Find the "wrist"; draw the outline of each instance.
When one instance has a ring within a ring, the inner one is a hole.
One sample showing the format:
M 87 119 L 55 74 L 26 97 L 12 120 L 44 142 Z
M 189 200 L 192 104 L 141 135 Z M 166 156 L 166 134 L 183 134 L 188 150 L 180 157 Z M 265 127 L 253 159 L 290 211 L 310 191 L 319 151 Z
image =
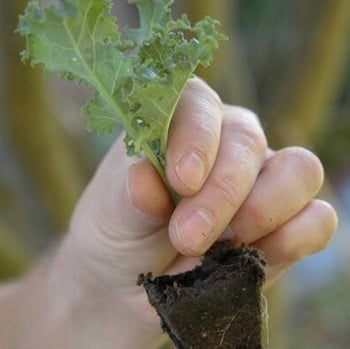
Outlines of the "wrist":
M 147 321 L 143 315 L 141 309 L 137 304 L 144 304 L 142 299 L 143 295 L 136 287 L 130 291 L 123 289 L 119 290 L 106 285 L 93 273 L 81 263 L 68 238 L 66 238 L 52 256 L 43 260 L 29 275 L 14 283 L 4 286 L 0 290 L 0 321 L 2 325 L 0 329 L 1 343 L 7 347 L 15 349 L 75 349 L 79 348 L 90 349 L 122 349 L 155 348 L 155 343 L 159 341 L 160 335 L 159 325 L 153 321 Z
M 140 348 L 154 348 L 154 343 L 159 340 L 160 332 L 159 323 L 154 323 L 154 313 L 149 321 L 143 315 L 148 311 L 143 309 L 145 293 L 135 285 L 132 289 L 106 283 L 99 276 L 96 270 L 92 270 L 90 262 L 85 261 L 85 256 L 75 244 L 71 233 L 63 242 L 50 263 L 46 279 L 47 299 L 47 305 L 55 327 L 53 335 L 57 337 L 57 343 L 64 337 L 64 343 L 60 343 L 57 348 L 111 349 Z M 54 343 L 50 344 L 50 348 L 55 348 Z

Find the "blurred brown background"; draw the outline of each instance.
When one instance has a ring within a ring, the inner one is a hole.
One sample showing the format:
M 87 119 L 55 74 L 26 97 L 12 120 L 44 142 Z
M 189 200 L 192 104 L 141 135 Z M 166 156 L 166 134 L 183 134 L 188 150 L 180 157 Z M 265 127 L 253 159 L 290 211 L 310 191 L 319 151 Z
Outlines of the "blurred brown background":
M 258 113 L 272 146 L 303 145 L 317 153 L 324 163 L 327 175 L 325 188 L 322 194 L 337 207 L 340 217 L 339 230 L 328 249 L 300 263 L 279 284 L 269 291 L 270 307 L 270 336 L 271 348 L 340 349 L 349 347 L 350 299 L 350 252 L 350 39 L 350 0 L 176 0 L 175 12 L 187 12 L 193 21 L 209 14 L 221 20 L 223 30 L 231 39 L 222 46 L 211 68 L 197 72 L 220 93 L 224 101 L 249 107 Z M 89 95 L 90 91 L 73 86 L 54 77 L 45 82 L 39 69 L 33 70 L 20 62 L 19 53 L 24 47 L 23 40 L 14 33 L 19 15 L 26 4 L 26 0 L 0 0 L 0 279 L 4 279 L 24 273 L 50 245 L 64 233 L 72 210 L 80 194 L 104 153 L 116 137 L 116 133 L 100 138 L 86 132 L 84 122 L 79 115 L 79 107 Z M 114 5 L 121 28 L 126 22 L 132 25 L 137 22 L 134 8 L 126 4 L 126 0 L 117 0 Z

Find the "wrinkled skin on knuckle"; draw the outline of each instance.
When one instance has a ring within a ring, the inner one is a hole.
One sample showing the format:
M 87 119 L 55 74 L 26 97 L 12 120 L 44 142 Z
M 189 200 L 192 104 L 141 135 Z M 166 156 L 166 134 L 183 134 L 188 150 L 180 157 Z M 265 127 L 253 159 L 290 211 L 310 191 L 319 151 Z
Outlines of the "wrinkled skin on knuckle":
M 258 115 L 253 111 L 244 107 L 240 106 L 235 106 L 231 108 L 234 108 L 241 116 L 241 117 L 249 120 L 252 122 L 260 125 L 260 121 Z
M 193 123 L 192 131 L 190 135 L 191 137 L 191 143 L 193 143 L 193 147 L 192 151 L 195 151 L 202 155 L 208 164 L 207 154 L 209 154 L 211 149 L 209 148 L 213 141 L 218 144 L 220 137 L 220 131 L 212 127 L 212 123 L 208 120 L 206 120 L 202 117 L 198 117 L 199 121 Z M 196 135 L 200 135 L 200 138 L 197 138 Z
M 223 104 L 219 95 L 211 87 L 198 77 L 194 77 L 188 81 L 184 94 L 186 97 L 188 96 L 202 99 L 219 110 L 222 110 L 223 106 Z
M 237 120 L 239 120 L 242 122 L 244 122 L 251 127 L 258 128 L 260 128 L 263 134 L 263 131 L 261 125 L 260 120 L 257 114 L 251 110 L 245 108 L 240 106 L 234 106 L 225 104 L 224 107 L 225 114 L 229 115 L 231 114 L 236 116 Z
M 186 151 L 194 151 L 200 153 L 204 158 L 214 156 L 213 145 L 218 144 L 221 136 L 222 103 L 218 94 L 214 91 L 204 82 L 198 78 L 194 78 L 189 81 L 176 109 L 169 133 L 169 143 L 168 154 L 178 153 L 179 144 L 181 149 L 185 147 Z M 211 159 L 206 159 L 209 163 Z M 193 149 L 186 149 L 189 147 Z
M 221 175 L 222 176 L 215 177 L 210 180 L 210 184 L 219 195 L 224 201 L 231 211 L 236 211 L 238 207 L 238 203 L 240 200 L 240 195 L 238 186 L 235 182 L 234 176 L 230 173 L 226 173 Z
M 273 215 L 269 215 L 269 211 L 264 210 L 264 203 L 259 200 L 249 200 L 244 203 L 244 219 L 248 219 L 245 217 L 249 217 L 250 222 L 253 222 L 253 228 L 254 232 L 248 231 L 242 232 L 249 234 L 255 234 L 259 233 L 260 235 L 269 233 L 269 232 L 273 231 L 278 228 L 278 224 L 277 219 Z M 242 234 L 242 241 L 245 243 L 251 243 L 254 241 L 248 241 L 244 240 L 244 236 Z M 237 234 L 241 234 L 238 231 Z
M 226 113 L 225 116 L 224 125 L 233 132 L 238 135 L 241 144 L 243 144 L 254 154 L 265 154 L 267 150 L 267 142 L 265 134 L 258 121 L 256 116 L 252 117 L 246 118 L 244 114 L 238 113 L 234 115 Z M 235 110 L 234 106 L 232 110 Z

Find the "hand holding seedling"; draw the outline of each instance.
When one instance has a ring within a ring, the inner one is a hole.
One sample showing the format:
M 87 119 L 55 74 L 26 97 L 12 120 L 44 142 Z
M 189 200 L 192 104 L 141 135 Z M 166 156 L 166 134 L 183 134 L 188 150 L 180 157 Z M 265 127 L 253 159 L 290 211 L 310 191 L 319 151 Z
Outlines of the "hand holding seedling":
M 206 251 L 228 225 L 233 241 L 251 244 L 262 249 L 267 257 L 269 284 L 278 277 L 294 262 L 325 247 L 335 229 L 336 215 L 332 207 L 324 201 L 314 198 L 321 186 L 323 178 L 322 166 L 316 156 L 305 149 L 294 147 L 273 151 L 267 148 L 264 134 L 255 115 L 246 109 L 223 104 L 215 92 L 202 81 L 196 78 L 189 81 L 174 115 L 166 158 L 166 172 L 170 185 L 184 198 L 175 209 L 161 179 L 148 160 L 126 156 L 122 136 L 114 145 L 101 164 L 75 210 L 68 234 L 46 267 L 27 280 L 19 293 L 31 291 L 31 302 L 26 309 L 33 317 L 32 324 L 26 324 L 26 345 L 18 348 L 140 348 L 150 348 L 160 334 L 158 320 L 142 289 L 135 284 L 136 275 L 150 269 L 156 274 L 182 271 L 193 267 L 199 255 Z M 39 337 L 35 328 L 41 328 Z M 16 333 L 24 330 L 17 327 Z
M 118 141 L 107 155 L 84 194 L 74 214 L 69 234 L 57 256 L 63 255 L 66 263 L 74 263 L 74 269 L 85 270 L 94 291 L 86 290 L 89 301 L 96 299 L 102 303 L 101 317 L 105 316 L 105 312 L 116 311 L 121 304 L 130 311 L 129 315 L 133 322 L 141 324 L 149 321 L 145 336 L 157 332 L 158 322 L 142 290 L 135 285 L 135 275 L 151 269 L 155 274 L 179 272 L 192 267 L 198 262 L 195 257 L 204 253 L 228 226 L 234 242 L 250 244 L 262 249 L 268 261 L 268 284 L 280 276 L 289 266 L 298 260 L 325 247 L 336 227 L 336 214 L 330 205 L 320 199 L 313 199 L 320 189 L 323 179 L 323 168 L 316 156 L 303 148 L 293 147 L 272 151 L 267 148 L 264 134 L 255 115 L 248 110 L 238 107 L 224 105 L 214 91 L 199 79 L 191 79 L 176 110 L 170 132 L 166 171 L 169 183 L 183 198 L 175 209 L 172 204 L 171 199 L 157 173 L 148 161 L 125 156 L 122 139 Z M 100 292 L 107 292 L 109 296 L 102 300 Z
M 160 334 L 158 320 L 142 288 L 136 286 L 137 274 L 150 270 L 155 274 L 172 273 L 188 270 L 198 263 L 198 257 L 223 235 L 235 244 L 249 244 L 264 251 L 268 264 L 268 284 L 274 281 L 294 262 L 325 247 L 336 227 L 337 219 L 334 210 L 328 203 L 314 198 L 323 183 L 323 169 L 317 157 L 303 148 L 292 147 L 274 151 L 268 148 L 265 136 L 256 116 L 249 110 L 224 104 L 213 90 L 199 78 L 188 79 L 198 64 L 207 62 L 220 37 L 213 29 L 215 22 L 208 20 L 193 30 L 199 40 L 182 41 L 178 28 L 189 30 L 186 20 L 170 23 L 161 42 L 158 35 L 165 27 L 156 26 L 154 38 L 149 27 L 130 32 L 136 46 L 120 47 L 115 43 L 119 36 L 112 31 L 112 17 L 101 17 L 108 1 L 64 1 L 69 18 L 63 19 L 52 11 L 45 19 L 38 9 L 38 4 L 33 0 L 22 23 L 21 33 L 28 36 L 29 48 L 24 56 L 44 65 L 47 72 L 56 71 L 76 81 L 83 81 L 96 89 L 97 93 L 84 110 L 90 127 L 103 132 L 118 122 L 126 128 L 127 136 L 123 134 L 105 157 L 82 196 L 73 215 L 67 236 L 47 261 L 27 278 L 0 291 L 0 320 L 5 336 L 0 341 L 0 347 L 35 349 L 48 348 L 86 349 L 133 348 L 151 348 Z M 133 0 L 141 6 L 150 3 L 156 4 L 153 18 L 163 23 L 168 18 L 159 11 L 167 1 Z M 167 49 L 168 45 L 178 48 L 177 55 L 166 51 L 166 60 L 157 48 Z M 164 90 L 174 92 L 168 99 L 157 99 Z M 23 311 L 34 320 L 29 324 L 20 318 Z M 133 157 L 125 155 L 125 140 L 129 154 L 139 154 Z M 14 298 L 21 311 L 13 311 Z M 73 3 L 79 8 L 75 13 L 69 5 Z M 78 30 L 85 19 L 86 30 Z M 125 50 L 131 49 L 131 54 L 123 57 Z M 176 208 L 172 202 L 182 197 Z M 145 6 L 144 18 L 150 15 Z

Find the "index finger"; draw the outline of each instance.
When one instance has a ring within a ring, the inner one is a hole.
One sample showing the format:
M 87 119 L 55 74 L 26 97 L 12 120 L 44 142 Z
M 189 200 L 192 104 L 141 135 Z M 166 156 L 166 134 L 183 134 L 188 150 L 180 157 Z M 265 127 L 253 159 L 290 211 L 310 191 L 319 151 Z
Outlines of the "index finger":
M 195 256 L 201 255 L 218 239 L 248 195 L 254 185 L 266 155 L 267 144 L 262 128 L 254 114 L 241 108 L 233 107 L 227 107 L 226 109 L 219 149 L 214 167 L 201 190 L 194 195 L 184 198 L 176 208 L 172 215 L 169 226 L 169 236 L 175 248 L 184 255 Z
M 199 191 L 213 167 L 215 161 L 219 146 L 223 116 L 223 110 L 222 103 L 217 93 L 208 86 L 205 82 L 198 78 L 194 78 L 189 80 L 188 84 L 181 98 L 174 114 L 169 136 L 167 156 L 166 157 L 166 172 L 168 180 L 173 189 L 182 196 L 192 195 Z

